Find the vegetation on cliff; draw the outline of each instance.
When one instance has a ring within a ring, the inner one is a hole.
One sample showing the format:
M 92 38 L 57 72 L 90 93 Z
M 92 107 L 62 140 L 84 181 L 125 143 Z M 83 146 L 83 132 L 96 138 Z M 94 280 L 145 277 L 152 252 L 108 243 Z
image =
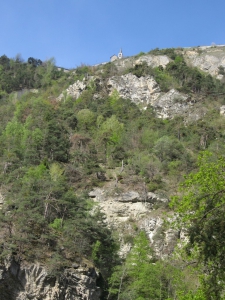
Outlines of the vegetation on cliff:
M 1 192 L 5 198 L 0 214 L 1 231 L 0 242 L 1 251 L 0 256 L 2 262 L 8 255 L 12 255 L 19 261 L 42 261 L 53 275 L 58 274 L 60 270 L 75 261 L 89 260 L 99 268 L 105 280 L 110 279 L 109 298 L 114 299 L 133 299 L 219 299 L 223 288 L 205 297 L 202 290 L 189 282 L 186 271 L 182 269 L 183 264 L 175 259 L 169 263 L 158 261 L 147 244 L 146 238 L 142 232 L 133 240 L 133 247 L 126 260 L 119 261 L 117 255 L 118 246 L 115 236 L 105 224 L 104 217 L 87 195 L 93 187 L 102 186 L 105 180 L 115 180 L 115 187 L 118 180 L 122 184 L 132 185 L 134 180 L 145 184 L 147 191 L 154 192 L 170 197 L 174 193 L 185 176 L 199 168 L 197 158 L 200 151 L 209 150 L 214 153 L 212 162 L 203 162 L 203 168 L 196 174 L 189 177 L 184 186 L 196 188 L 175 205 L 185 216 L 188 211 L 191 224 L 189 232 L 191 249 L 196 245 L 205 262 L 205 266 L 210 267 L 207 272 L 200 263 L 196 272 L 212 275 L 214 286 L 218 286 L 219 280 L 223 280 L 221 264 L 224 252 L 222 247 L 223 205 L 221 194 L 223 190 L 223 161 L 216 162 L 216 156 L 224 156 L 225 118 L 219 115 L 218 107 L 225 103 L 224 95 L 225 91 L 224 84 L 213 78 L 186 64 L 182 56 L 172 49 L 170 52 L 172 60 L 165 69 L 160 67 L 151 68 L 144 64 L 128 70 L 137 76 L 152 75 L 164 91 L 173 88 L 199 97 L 199 102 L 206 107 L 208 111 L 204 118 L 192 123 L 185 124 L 180 116 L 170 120 L 157 119 L 151 106 L 142 111 L 128 99 L 121 99 L 116 91 L 109 96 L 104 91 L 104 85 L 100 87 L 93 83 L 81 95 L 76 101 L 65 94 L 63 100 L 57 101 L 58 95 L 71 83 L 89 74 L 101 76 L 103 80 L 116 72 L 116 68 L 111 64 L 94 68 L 83 66 L 66 73 L 56 68 L 53 61 L 38 64 L 24 63 L 20 58 L 10 59 L 4 55 L 0 57 L 0 166 Z M 122 165 L 125 170 L 114 179 L 107 172 Z M 212 178 L 218 185 L 213 188 L 209 198 L 202 197 L 211 187 Z M 20 98 L 14 91 L 27 89 Z M 201 288 L 207 290 L 213 286 L 207 284 Z M 101 97 L 94 97 L 96 91 L 100 92 Z M 199 199 L 206 201 L 199 207 Z M 32 88 L 39 89 L 33 94 Z

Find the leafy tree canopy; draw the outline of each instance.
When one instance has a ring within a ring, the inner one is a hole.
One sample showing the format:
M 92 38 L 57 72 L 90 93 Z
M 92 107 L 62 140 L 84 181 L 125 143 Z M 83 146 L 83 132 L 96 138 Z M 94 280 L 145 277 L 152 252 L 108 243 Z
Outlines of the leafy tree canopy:
M 189 241 L 186 247 L 187 253 L 190 255 L 197 252 L 197 256 L 205 267 L 205 275 L 204 283 L 206 294 L 206 299 L 221 299 L 221 294 L 224 289 L 225 277 L 225 259 L 224 261 L 225 245 L 224 235 L 225 227 L 225 186 L 224 182 L 225 174 L 225 158 L 221 157 L 217 158 L 207 151 L 199 155 L 198 164 L 198 171 L 187 176 L 185 181 L 181 186 L 181 196 L 174 197 L 171 205 L 179 213 L 179 217 L 188 231 Z

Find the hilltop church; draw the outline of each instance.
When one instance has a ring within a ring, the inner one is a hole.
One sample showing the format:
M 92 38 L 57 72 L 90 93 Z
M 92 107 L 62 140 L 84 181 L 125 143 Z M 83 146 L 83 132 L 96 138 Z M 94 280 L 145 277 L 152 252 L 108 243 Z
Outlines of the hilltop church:
M 120 53 L 119 51 L 118 56 L 116 55 L 115 54 L 110 57 L 110 61 L 112 62 L 118 59 L 122 59 L 123 57 L 122 49 L 120 49 Z

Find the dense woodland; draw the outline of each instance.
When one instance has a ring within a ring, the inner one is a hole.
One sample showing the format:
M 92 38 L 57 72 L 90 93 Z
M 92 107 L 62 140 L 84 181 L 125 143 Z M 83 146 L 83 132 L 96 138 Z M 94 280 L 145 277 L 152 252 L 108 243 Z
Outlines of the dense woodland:
M 157 118 L 152 107 L 142 110 L 128 99 L 121 99 L 116 91 L 110 96 L 93 83 L 76 101 L 65 93 L 61 102 L 56 99 L 60 93 L 77 80 L 82 80 L 87 74 L 100 77 L 105 80 L 118 71 L 113 63 L 97 67 L 81 66 L 67 73 L 62 70 L 58 71 L 53 59 L 43 63 L 38 60 L 25 62 L 19 57 L 11 59 L 4 55 L 0 57 L 0 172 L 1 192 L 5 198 L 4 206 L 0 212 L 1 233 L 0 238 L 0 256 L 1 262 L 10 255 L 19 261 L 39 261 L 46 265 L 51 276 L 60 276 L 60 271 L 75 261 L 79 262 L 84 260 L 98 267 L 102 275 L 99 285 L 105 290 L 101 299 L 159 299 L 200 300 L 223 299 L 225 277 L 224 276 L 225 264 L 224 257 L 225 245 L 223 235 L 225 226 L 224 219 L 225 199 L 224 195 L 225 149 L 225 118 L 219 115 L 219 107 L 225 104 L 225 87 L 224 83 L 186 64 L 181 50 L 170 49 L 160 50 L 156 49 L 150 52 L 155 55 L 166 53 L 172 60 L 165 69 L 160 67 L 152 68 L 145 64 L 123 71 L 138 76 L 152 75 L 165 93 L 172 88 L 188 94 L 208 110 L 203 119 L 190 123 L 185 123 L 182 117 L 176 117 L 170 121 Z M 124 167 L 123 173 L 116 179 L 125 184 L 144 183 L 148 191 L 167 196 L 171 199 L 170 207 L 165 208 L 169 213 L 173 210 L 179 212 L 179 224 L 186 227 L 190 242 L 171 259 L 161 261 L 155 256 L 144 233 L 137 231 L 135 236 L 129 237 L 133 247 L 126 259 L 119 258 L 117 254 L 119 245 L 118 236 L 110 231 L 103 221 L 104 217 L 87 195 L 93 187 L 104 185 L 105 180 L 114 180 L 110 175 L 110 170 L 120 167 L 123 161 Z M 19 98 L 16 91 L 27 89 Z M 95 98 L 96 90 L 102 97 Z

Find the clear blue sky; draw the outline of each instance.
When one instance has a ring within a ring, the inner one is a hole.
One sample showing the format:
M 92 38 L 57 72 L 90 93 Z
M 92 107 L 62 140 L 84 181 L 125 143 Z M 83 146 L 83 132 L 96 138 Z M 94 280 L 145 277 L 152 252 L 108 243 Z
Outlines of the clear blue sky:
M 74 68 L 83 63 L 92 65 L 97 63 L 109 61 L 110 56 L 118 53 L 121 46 L 126 57 L 137 54 L 141 51 L 146 52 L 157 47 L 161 48 L 209 45 L 213 42 L 217 44 L 225 44 L 225 0 L 120 0 L 10 0 L 0 0 L 0 56 L 4 54 L 11 58 L 20 53 L 25 61 L 30 56 L 43 60 L 55 57 L 56 65 L 68 68 Z

